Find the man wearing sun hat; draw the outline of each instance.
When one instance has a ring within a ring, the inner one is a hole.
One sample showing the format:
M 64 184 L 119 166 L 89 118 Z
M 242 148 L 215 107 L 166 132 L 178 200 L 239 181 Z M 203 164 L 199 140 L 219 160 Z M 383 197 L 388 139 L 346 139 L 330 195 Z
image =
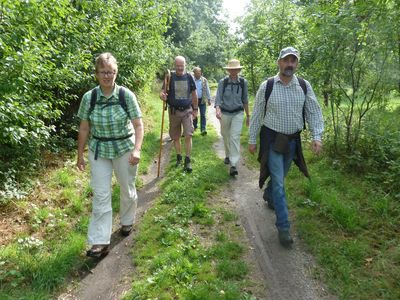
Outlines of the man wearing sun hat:
M 293 242 L 290 232 L 290 223 L 288 219 L 288 211 L 285 192 L 284 180 L 293 160 L 306 177 L 309 177 L 302 150 L 300 134 L 307 122 L 312 137 L 311 150 L 317 155 L 322 149 L 322 135 L 324 127 L 322 112 L 312 88 L 308 81 L 294 75 L 300 59 L 299 51 L 292 47 L 287 47 L 281 50 L 277 61 L 279 73 L 261 84 L 257 93 L 249 129 L 249 151 L 254 154 L 257 149 L 257 135 L 261 126 L 260 137 L 260 149 L 258 159 L 260 163 L 260 172 L 259 185 L 261 189 L 267 178 L 270 177 L 263 198 L 267 201 L 268 207 L 275 210 L 279 241 L 284 247 L 290 247 Z
M 216 114 L 221 124 L 221 134 L 224 140 L 225 156 L 225 164 L 230 164 L 230 170 L 229 172 L 232 177 L 238 175 L 237 165 L 240 158 L 240 137 L 242 129 L 244 114 L 246 114 L 246 124 L 248 127 L 249 121 L 248 96 L 248 85 L 247 80 L 239 76 L 242 67 L 239 60 L 233 58 L 224 69 L 230 74 L 219 81 L 215 102 Z

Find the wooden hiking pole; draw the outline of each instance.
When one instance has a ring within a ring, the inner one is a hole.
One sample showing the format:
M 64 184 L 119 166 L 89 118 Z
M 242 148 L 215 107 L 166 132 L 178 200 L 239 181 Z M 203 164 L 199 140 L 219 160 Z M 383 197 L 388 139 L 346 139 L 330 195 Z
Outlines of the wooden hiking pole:
M 158 162 L 157 177 L 161 176 L 160 175 L 161 158 L 162 154 L 162 141 L 164 125 L 164 116 L 165 112 L 167 109 L 167 101 L 165 101 L 164 103 L 163 101 L 162 116 L 162 120 L 161 127 L 159 153 Z M 164 79 L 164 90 L 167 95 L 169 91 L 170 77 L 171 77 L 170 70 L 167 69 Z

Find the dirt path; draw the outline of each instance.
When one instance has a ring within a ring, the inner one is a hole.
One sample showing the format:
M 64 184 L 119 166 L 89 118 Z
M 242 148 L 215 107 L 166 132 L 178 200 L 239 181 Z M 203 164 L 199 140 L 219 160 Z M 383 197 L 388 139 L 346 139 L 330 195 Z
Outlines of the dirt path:
M 102 299 L 107 300 L 120 299 L 124 293 L 130 289 L 132 282 L 133 265 L 131 252 L 134 247 L 134 243 L 133 238 L 135 234 L 135 227 L 130 236 L 126 238 L 122 238 L 119 233 L 118 220 L 114 225 L 109 254 L 104 259 L 100 260 L 97 264 L 93 264 L 90 270 L 83 272 L 80 282 L 72 282 L 69 286 L 68 291 L 57 297 L 60 300 L 87 300 Z M 157 164 L 155 161 L 150 168 L 148 174 L 140 176 L 143 181 L 144 186 L 138 191 L 138 207 L 136 217 L 136 225 L 138 223 L 145 212 L 151 205 L 153 200 L 158 196 L 159 192 L 158 183 L 161 179 L 163 174 L 157 179 Z M 165 142 L 169 139 L 164 138 L 163 156 L 162 161 L 161 170 L 165 170 L 165 166 L 168 162 L 169 154 L 173 143 Z M 93 261 L 89 258 L 88 260 Z
M 256 270 L 265 284 L 266 294 L 267 299 L 279 300 L 326 299 L 324 300 L 337 299 L 326 292 L 322 284 L 313 279 L 312 274 L 314 266 L 314 262 L 312 256 L 305 252 L 300 241 L 293 230 L 295 242 L 292 249 L 288 250 L 279 245 L 276 228 L 274 224 L 275 220 L 275 215 L 273 211 L 267 208 L 262 198 L 262 192 L 258 187 L 258 171 L 250 170 L 242 163 L 238 168 L 239 175 L 231 181 L 227 188 L 222 192 L 222 196 L 233 200 L 249 241 L 251 249 L 253 249 L 253 256 L 258 270 Z M 218 132 L 220 132 L 219 123 L 215 116 L 215 109 L 208 109 L 208 120 L 214 125 Z M 216 151 L 219 157 L 224 158 L 225 156 L 222 138 L 221 136 L 215 147 Z

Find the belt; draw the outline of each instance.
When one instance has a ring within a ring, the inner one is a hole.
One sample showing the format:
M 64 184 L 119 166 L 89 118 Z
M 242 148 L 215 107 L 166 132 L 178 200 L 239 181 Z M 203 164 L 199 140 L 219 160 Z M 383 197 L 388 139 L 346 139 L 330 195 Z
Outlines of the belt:
M 220 108 L 222 112 L 234 113 L 237 112 L 245 110 L 243 109 L 245 108 L 241 107 L 231 110 L 225 109 L 221 107 L 222 108 Z
M 171 106 L 172 112 L 176 111 L 174 110 L 184 111 L 192 107 L 190 106 L 192 105 L 187 105 L 189 106 Z
M 95 151 L 95 155 L 94 159 L 97 160 L 98 156 L 98 153 L 99 149 L 98 149 L 100 141 L 101 142 L 105 142 L 112 141 L 123 140 L 132 137 L 133 134 L 129 134 L 129 135 L 121 137 L 101 137 L 93 136 L 93 138 L 97 140 L 96 145 Z

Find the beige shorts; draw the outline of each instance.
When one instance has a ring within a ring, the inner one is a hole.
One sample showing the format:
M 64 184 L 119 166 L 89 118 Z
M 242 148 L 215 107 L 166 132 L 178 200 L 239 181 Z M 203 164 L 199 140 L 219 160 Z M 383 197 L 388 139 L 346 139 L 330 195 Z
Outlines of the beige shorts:
M 171 139 L 176 140 L 180 138 L 182 133 L 182 127 L 183 129 L 183 133 L 185 137 L 188 136 L 192 136 L 194 131 L 193 122 L 192 112 L 193 112 L 192 108 L 183 111 L 175 110 L 171 111 L 171 108 L 169 108 L 169 134 L 171 138 Z

